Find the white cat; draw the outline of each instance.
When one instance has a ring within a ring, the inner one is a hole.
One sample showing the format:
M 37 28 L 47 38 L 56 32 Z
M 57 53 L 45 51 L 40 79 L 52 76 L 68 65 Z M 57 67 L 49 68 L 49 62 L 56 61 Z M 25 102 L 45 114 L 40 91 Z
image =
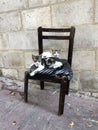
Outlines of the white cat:
M 44 52 L 41 54 L 42 58 L 47 58 L 52 57 L 52 53 L 50 52 Z

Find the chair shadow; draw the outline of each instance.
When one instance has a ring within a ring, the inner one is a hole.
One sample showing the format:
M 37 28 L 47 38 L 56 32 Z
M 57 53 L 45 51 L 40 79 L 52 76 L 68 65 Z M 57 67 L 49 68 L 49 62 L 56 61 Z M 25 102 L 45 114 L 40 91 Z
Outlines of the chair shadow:
M 37 88 L 31 88 L 33 89 L 29 89 L 28 92 L 28 102 L 30 105 L 34 105 L 40 107 L 46 111 L 51 112 L 53 114 L 57 115 L 58 111 L 59 99 L 59 92 L 58 94 L 57 90 L 52 91 L 54 90 L 50 90 L 44 89 L 45 90 L 40 90 L 40 88 L 35 89 Z

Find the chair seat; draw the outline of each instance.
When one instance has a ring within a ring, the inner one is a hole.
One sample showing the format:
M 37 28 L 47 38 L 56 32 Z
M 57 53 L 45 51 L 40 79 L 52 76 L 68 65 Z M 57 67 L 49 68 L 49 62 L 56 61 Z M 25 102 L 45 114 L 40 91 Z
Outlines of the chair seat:
M 50 68 L 46 67 L 42 70 L 41 71 L 36 73 L 34 76 L 30 76 L 31 69 L 30 71 L 30 69 L 28 70 L 29 78 L 32 79 L 37 79 L 44 80 L 42 79 L 50 80 L 54 80 L 52 79 L 56 80 L 60 80 L 62 77 L 66 77 L 66 79 L 71 80 L 72 76 L 73 78 L 73 73 L 69 64 L 67 60 L 63 59 L 59 60 L 63 63 L 63 66 L 59 68 L 53 69 L 55 68 Z

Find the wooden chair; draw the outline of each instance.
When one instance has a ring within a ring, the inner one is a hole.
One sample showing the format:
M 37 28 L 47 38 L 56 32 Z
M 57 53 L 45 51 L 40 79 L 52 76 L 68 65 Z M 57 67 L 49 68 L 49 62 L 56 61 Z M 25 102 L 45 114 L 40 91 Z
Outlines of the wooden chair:
M 38 42 L 39 50 L 39 54 L 42 54 L 43 52 L 43 39 L 54 40 L 66 40 L 64 41 L 68 40 L 69 41 L 68 52 L 68 58 L 67 60 L 71 68 L 72 61 L 73 45 L 74 41 L 75 27 L 67 28 L 45 28 L 39 27 L 38 30 Z M 49 77 L 50 78 L 44 77 L 44 78 L 40 76 L 40 78 L 38 78 L 30 76 L 30 73 L 29 75 L 28 71 L 25 72 L 24 83 L 24 98 L 25 102 L 28 102 L 28 81 L 29 79 L 34 80 L 40 80 L 40 87 L 43 91 L 44 87 L 44 81 L 46 82 L 50 82 L 59 83 L 60 85 L 60 91 L 59 102 L 58 115 L 62 115 L 64 110 L 65 95 L 68 95 L 69 91 L 69 85 L 70 81 L 66 78 L 67 77 L 62 75 L 60 78 L 55 78 L 51 77 L 53 78 Z M 45 32 L 52 33 L 52 35 L 44 35 L 43 32 Z M 62 37 L 61 34 L 59 33 L 69 33 L 69 37 L 68 35 L 66 36 L 63 35 Z M 54 32 L 58 32 L 56 33 L 60 34 L 59 36 L 57 35 L 53 35 L 53 31 Z

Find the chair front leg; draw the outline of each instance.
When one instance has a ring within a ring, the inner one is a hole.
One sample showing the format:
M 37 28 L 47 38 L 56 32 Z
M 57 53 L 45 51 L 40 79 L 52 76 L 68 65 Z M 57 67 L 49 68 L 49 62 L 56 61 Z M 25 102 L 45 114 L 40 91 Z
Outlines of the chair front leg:
M 66 95 L 70 94 L 69 93 L 69 87 L 70 81 L 68 79 L 67 81 L 66 91 Z
M 24 81 L 24 101 L 27 102 L 28 102 L 28 74 L 29 73 L 25 72 Z
M 67 83 L 66 82 L 62 82 L 61 85 L 60 89 L 59 102 L 59 106 L 58 115 L 62 115 L 64 111 L 64 104 L 65 100 L 66 88 Z
M 44 90 L 44 81 L 40 81 L 40 89 L 43 90 Z

